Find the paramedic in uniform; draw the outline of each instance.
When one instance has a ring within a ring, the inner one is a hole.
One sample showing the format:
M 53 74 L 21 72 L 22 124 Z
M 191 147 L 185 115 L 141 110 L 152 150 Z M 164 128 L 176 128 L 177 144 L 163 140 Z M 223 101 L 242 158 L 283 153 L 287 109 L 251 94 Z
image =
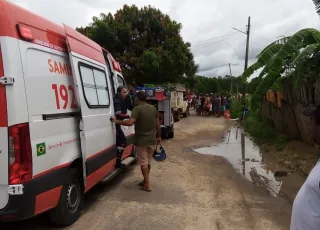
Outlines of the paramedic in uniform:
M 136 105 L 132 111 L 131 118 L 128 120 L 120 121 L 115 117 L 111 118 L 114 123 L 125 126 L 130 126 L 135 125 L 135 142 L 138 159 L 138 163 L 141 167 L 141 169 L 144 179 L 139 185 L 143 191 L 151 192 L 150 180 L 149 176 L 151 168 L 151 161 L 152 155 L 155 149 L 157 144 L 160 144 L 161 140 L 161 132 L 160 128 L 159 117 L 157 109 L 152 105 L 146 103 L 147 97 L 146 92 L 141 91 L 136 94 Z
M 294 201 L 293 205 L 290 230 L 320 230 L 320 162 L 319 160 L 310 173 L 308 177 L 298 193 Z M 317 107 L 310 111 L 305 111 L 304 115 L 308 116 L 312 116 L 314 119 L 314 126 L 313 135 L 315 143 L 320 144 L 320 104 Z

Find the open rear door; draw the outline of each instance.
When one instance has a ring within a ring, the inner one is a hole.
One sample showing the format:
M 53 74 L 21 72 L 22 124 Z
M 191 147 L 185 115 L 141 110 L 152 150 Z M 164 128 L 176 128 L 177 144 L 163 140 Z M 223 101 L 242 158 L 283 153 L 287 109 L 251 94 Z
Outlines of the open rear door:
M 95 176 L 93 180 L 89 180 L 90 175 L 100 169 L 106 164 L 113 159 L 114 152 L 110 152 L 115 143 L 115 130 L 114 125 L 110 122 L 110 118 L 113 114 L 113 105 L 110 78 L 108 74 L 106 63 L 100 46 L 71 28 L 64 25 L 67 37 L 67 44 L 73 75 L 75 86 L 75 91 L 77 98 L 77 105 L 80 106 L 81 114 L 80 128 L 81 146 L 81 150 L 83 166 L 83 178 L 86 189 L 91 188 L 102 176 L 106 176 L 101 174 L 108 172 L 99 173 L 99 177 Z

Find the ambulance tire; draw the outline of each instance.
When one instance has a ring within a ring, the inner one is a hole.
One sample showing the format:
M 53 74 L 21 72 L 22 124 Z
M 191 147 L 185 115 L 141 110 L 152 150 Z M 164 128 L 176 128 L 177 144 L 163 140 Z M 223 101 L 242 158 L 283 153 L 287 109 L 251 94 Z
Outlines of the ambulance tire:
M 64 185 L 61 191 L 60 198 L 59 202 L 57 207 L 52 210 L 50 214 L 50 218 L 53 223 L 64 226 L 68 226 L 72 224 L 78 220 L 82 211 L 84 203 L 84 191 L 82 179 L 81 174 L 79 169 L 75 168 L 70 168 Z

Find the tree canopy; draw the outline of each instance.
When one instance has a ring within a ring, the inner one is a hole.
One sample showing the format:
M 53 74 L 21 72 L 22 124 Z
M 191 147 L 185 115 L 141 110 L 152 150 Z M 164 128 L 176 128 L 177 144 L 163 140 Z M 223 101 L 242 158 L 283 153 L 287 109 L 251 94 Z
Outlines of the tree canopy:
M 231 77 L 227 75 L 223 77 L 222 76 L 214 77 L 194 76 L 195 82 L 194 86 L 192 90 L 199 93 L 215 93 L 227 95 L 230 94 L 231 86 L 231 81 L 232 83 L 232 92 L 233 94 L 237 92 L 237 86 L 241 87 L 242 83 L 241 82 L 241 77 Z M 187 83 L 184 84 L 189 88 Z
M 122 68 L 124 75 L 129 82 L 136 82 L 137 84 L 152 83 L 177 82 L 185 76 L 192 78 L 197 71 L 197 67 L 194 62 L 194 57 L 190 50 L 190 43 L 184 42 L 180 34 L 183 25 L 171 19 L 168 15 L 164 14 L 159 10 L 150 6 L 141 8 L 134 5 L 130 6 L 124 5 L 122 9 L 118 10 L 113 16 L 110 12 L 108 15 L 102 13 L 99 17 L 93 17 L 93 21 L 86 27 L 77 28 L 77 31 L 84 34 L 99 44 L 110 52 L 119 62 Z

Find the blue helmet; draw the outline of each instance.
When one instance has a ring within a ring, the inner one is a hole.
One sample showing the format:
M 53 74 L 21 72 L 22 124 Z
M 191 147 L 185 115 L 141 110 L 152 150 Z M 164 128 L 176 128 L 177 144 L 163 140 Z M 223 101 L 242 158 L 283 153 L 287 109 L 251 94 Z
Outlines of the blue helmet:
M 153 156 L 154 160 L 155 160 L 160 162 L 165 160 L 167 156 L 166 153 L 165 149 L 160 145 L 160 151 L 158 152 L 156 147 L 156 149 L 153 154 Z

